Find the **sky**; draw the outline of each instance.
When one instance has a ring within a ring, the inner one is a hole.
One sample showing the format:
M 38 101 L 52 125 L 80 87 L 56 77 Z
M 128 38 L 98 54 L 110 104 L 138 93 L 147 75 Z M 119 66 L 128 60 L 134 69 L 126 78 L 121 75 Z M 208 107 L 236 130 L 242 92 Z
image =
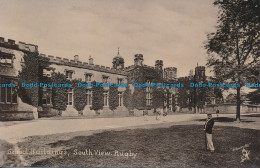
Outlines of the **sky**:
M 207 34 L 215 31 L 218 9 L 213 6 L 213 0 L 0 0 L 0 37 L 38 45 L 40 53 L 72 59 L 78 54 L 80 61 L 88 62 L 89 56 L 94 57 L 94 64 L 108 66 L 112 67 L 112 60 L 117 54 L 118 46 L 120 49 L 120 55 L 125 59 L 125 66 L 133 65 L 134 61 L 134 55 L 140 53 L 144 55 L 144 64 L 154 66 L 156 60 L 163 60 L 164 67 L 177 67 L 177 77 L 188 76 L 190 69 L 194 69 L 198 64 L 204 66 L 207 60 L 207 56 L 206 51 L 203 46 L 207 38 Z

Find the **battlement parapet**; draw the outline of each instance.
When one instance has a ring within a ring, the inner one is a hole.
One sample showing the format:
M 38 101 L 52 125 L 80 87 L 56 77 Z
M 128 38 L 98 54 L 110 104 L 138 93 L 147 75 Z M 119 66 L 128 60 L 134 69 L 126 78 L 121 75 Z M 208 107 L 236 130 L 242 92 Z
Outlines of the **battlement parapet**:
M 17 45 L 15 42 L 15 40 L 9 39 L 6 41 L 5 40 L 3 37 L 0 37 L 0 46 L 3 47 L 7 48 L 21 51 L 26 52 L 38 52 L 38 46 L 33 44 L 23 42 L 19 41 Z
M 136 67 L 134 65 L 130 65 L 132 66 L 125 67 L 125 69 L 130 69 Z
M 126 67 L 123 69 L 127 72 L 128 72 L 134 69 L 136 67 L 133 65 Z
M 147 65 L 143 65 L 144 67 L 154 69 L 154 67 L 152 66 Z
M 44 57 L 48 57 L 44 54 L 40 53 L 39 56 Z
M 177 71 L 177 68 L 175 67 L 167 67 L 163 69 L 166 70 Z
M 117 69 L 112 68 L 100 65 L 94 64 L 90 64 L 86 62 L 72 60 L 66 59 L 68 58 L 55 57 L 51 55 L 48 55 L 47 57 L 50 59 L 50 63 L 56 64 L 58 65 L 62 65 L 74 67 L 79 68 L 87 69 L 99 71 L 110 73 L 122 75 L 126 75 L 128 74 L 125 70 Z M 40 55 L 45 57 L 47 56 L 45 54 L 40 54 Z
M 65 62 L 69 62 L 69 59 L 65 58 L 63 58 L 64 63 Z

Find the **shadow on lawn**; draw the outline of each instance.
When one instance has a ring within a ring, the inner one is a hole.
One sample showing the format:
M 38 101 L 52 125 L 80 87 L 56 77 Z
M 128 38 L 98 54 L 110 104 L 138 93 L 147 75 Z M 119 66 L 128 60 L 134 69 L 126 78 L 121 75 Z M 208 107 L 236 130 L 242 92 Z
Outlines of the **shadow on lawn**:
M 56 166 L 77 167 L 81 166 L 100 167 L 184 167 L 250 167 L 260 165 L 259 158 L 257 155 L 260 151 L 258 147 L 259 143 L 258 139 L 260 134 L 260 130 L 243 129 L 232 127 L 228 127 L 216 126 L 216 129 L 213 134 L 213 139 L 216 150 L 213 154 L 205 150 L 205 139 L 203 128 L 203 126 L 197 125 L 177 125 L 167 128 L 143 129 L 129 129 L 121 131 L 106 131 L 88 136 L 77 136 L 70 139 L 69 140 L 57 141 L 53 143 L 47 143 L 51 149 L 70 147 L 66 151 L 69 155 L 56 156 L 38 161 L 30 166 Z M 232 148 L 238 148 L 248 143 L 252 143 L 249 147 L 250 153 L 250 161 L 246 161 L 245 163 L 240 163 L 242 154 L 242 150 L 233 151 Z M 35 141 L 25 142 L 21 145 L 27 148 L 31 142 L 37 144 L 38 137 L 34 137 Z M 111 155 L 107 155 L 107 156 L 95 154 L 95 151 L 106 152 L 110 152 Z M 129 157 L 123 156 L 116 156 L 115 151 L 121 152 L 124 154 L 128 153 Z M 129 153 L 138 153 L 134 159 Z M 91 151 L 92 155 L 86 152 L 87 151 Z M 79 155 L 79 151 L 82 154 L 86 155 Z M 77 154 L 74 153 L 76 149 Z
M 237 120 L 235 118 L 223 117 L 218 117 L 214 118 L 214 121 L 217 122 L 234 122 Z M 241 119 L 240 122 L 251 123 L 249 122 L 254 122 L 254 121 L 243 119 Z M 194 121 L 204 121 L 204 122 L 207 120 L 203 119 L 198 119 Z

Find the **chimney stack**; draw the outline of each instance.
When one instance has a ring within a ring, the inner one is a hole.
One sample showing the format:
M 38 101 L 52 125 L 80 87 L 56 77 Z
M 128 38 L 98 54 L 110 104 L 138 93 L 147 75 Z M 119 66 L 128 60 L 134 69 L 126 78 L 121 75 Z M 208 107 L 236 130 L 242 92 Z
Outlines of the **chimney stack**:
M 79 56 L 77 55 L 74 56 L 74 61 L 77 62 L 79 61 Z
M 0 37 L 0 43 L 4 43 L 4 38 L 2 37 Z
M 8 42 L 10 45 L 14 45 L 15 44 L 15 40 L 9 39 L 8 38 Z
M 92 65 L 93 65 L 93 59 L 90 55 L 89 57 L 89 64 Z

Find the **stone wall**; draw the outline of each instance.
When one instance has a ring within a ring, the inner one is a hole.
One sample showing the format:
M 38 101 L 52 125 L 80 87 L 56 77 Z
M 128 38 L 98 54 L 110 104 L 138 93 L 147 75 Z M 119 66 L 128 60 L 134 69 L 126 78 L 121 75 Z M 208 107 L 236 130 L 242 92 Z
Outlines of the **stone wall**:
M 0 114 L 1 114 L 0 117 L 0 121 L 11 121 L 26 120 L 31 120 L 36 119 L 35 115 L 33 111 L 1 111 Z
M 221 115 L 221 113 L 223 114 L 228 113 L 235 114 L 236 112 L 236 104 L 222 104 L 222 105 L 206 106 L 205 109 L 206 112 L 215 113 L 217 108 L 220 112 Z M 254 105 L 241 105 L 240 108 L 240 112 L 243 113 L 256 112 L 260 112 L 260 106 Z

